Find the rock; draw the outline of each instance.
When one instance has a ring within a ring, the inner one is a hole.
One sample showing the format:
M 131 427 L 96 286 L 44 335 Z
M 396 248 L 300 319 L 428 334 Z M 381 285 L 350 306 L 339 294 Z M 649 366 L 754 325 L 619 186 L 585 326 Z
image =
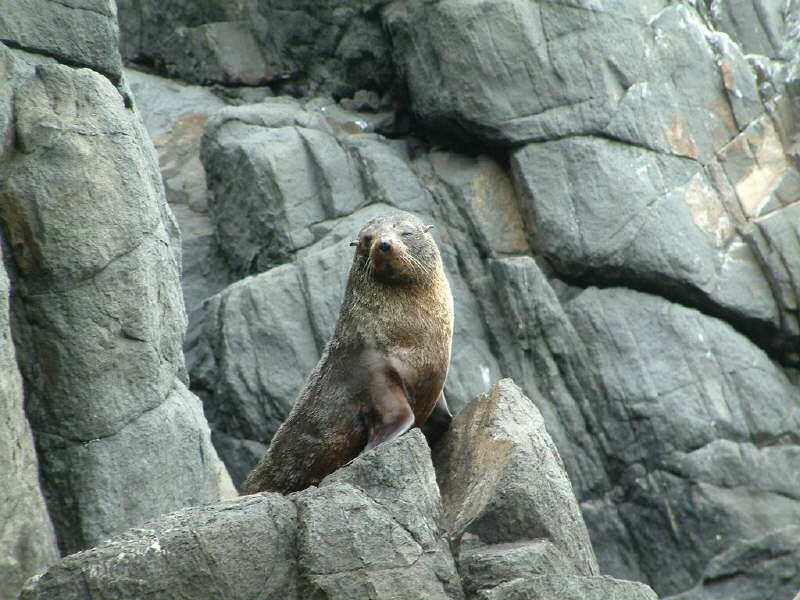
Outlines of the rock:
M 800 587 L 800 573 L 796 567 L 800 562 L 800 529 L 796 526 L 789 526 L 768 533 L 755 539 L 737 541 L 722 553 L 713 558 L 707 566 L 699 584 L 690 590 L 676 596 L 671 596 L 669 600 L 720 600 L 735 597 L 742 600 L 776 600 L 792 596 Z
M 709 14 L 716 28 L 730 35 L 742 48 L 747 54 L 759 54 L 774 58 L 780 57 L 783 53 L 783 41 L 785 34 L 786 3 L 773 0 L 758 0 L 752 1 L 730 0 L 723 2 L 719 0 L 713 0 L 709 7 Z
M 242 11 L 238 4 L 219 0 L 116 0 L 120 33 L 120 52 L 127 63 L 137 63 L 162 67 L 175 58 L 167 50 L 181 51 L 172 45 L 174 32 L 181 28 L 191 28 L 205 24 L 237 20 L 243 17 Z
M 605 600 L 611 598 L 615 600 L 658 600 L 656 594 L 647 586 L 641 583 L 597 576 L 587 577 L 556 575 L 541 575 L 525 579 L 519 579 L 508 582 L 476 596 L 482 600 Z
M 742 540 L 757 537 L 770 530 L 796 524 L 800 511 L 798 483 L 790 465 L 797 461 L 800 417 L 797 389 L 766 355 L 725 323 L 660 298 L 622 289 L 587 289 L 564 305 L 581 342 L 578 355 L 597 379 L 590 403 L 585 407 L 604 458 L 608 487 L 597 484 L 591 497 L 581 499 L 585 517 L 603 569 L 617 577 L 646 579 L 661 595 L 674 594 L 691 587 L 714 556 Z M 581 483 L 578 476 L 575 487 L 587 489 L 592 483 Z M 657 556 L 644 550 L 658 547 Z
M 7 598 L 15 597 L 25 579 L 48 566 L 58 558 L 58 551 L 52 527 L 38 482 L 38 465 L 31 432 L 23 410 L 23 396 L 22 381 L 16 364 L 14 347 L 11 336 L 9 306 L 9 284 L 0 252 L 0 374 L 0 453 L 0 479 L 4 484 L 0 490 L 0 522 L 4 523 L 0 535 L 0 596 Z
M 462 3 L 449 0 L 436 3 L 394 3 L 384 8 L 383 17 L 390 33 L 396 61 L 408 82 L 412 109 L 425 124 L 452 135 L 477 138 L 487 143 L 504 144 L 599 131 L 609 122 L 629 85 L 646 75 L 641 61 L 645 53 L 647 22 L 646 5 L 622 3 L 613 10 L 600 8 L 588 10 L 580 6 L 558 6 L 548 3 L 513 0 Z
M 50 511 L 61 545 L 65 550 L 92 545 L 113 535 L 126 527 L 134 526 L 178 507 L 202 504 L 235 495 L 228 475 L 211 443 L 208 426 L 199 400 L 178 381 L 175 388 L 164 401 L 112 434 L 99 439 L 76 443 L 56 434 L 37 432 L 37 443 Z
M 298 507 L 298 559 L 302 575 L 307 579 L 306 597 L 351 598 L 373 595 L 378 598 L 464 598 L 448 542 L 440 530 L 441 504 L 426 440 L 418 428 L 407 434 L 359 457 L 351 463 L 327 477 L 318 488 L 312 488 L 294 496 Z
M 546 431 L 539 411 L 511 380 L 501 380 L 488 394 L 478 397 L 462 410 L 436 448 L 435 461 L 444 510 L 444 520 L 448 533 L 456 546 L 476 538 L 483 544 L 499 544 L 522 541 L 547 540 L 569 561 L 570 573 L 589 576 L 598 574 L 597 562 L 571 486 L 558 453 Z
M 127 531 L 91 549 L 68 556 L 41 575 L 29 579 L 20 600 L 50 599 L 81 600 L 98 597 L 171 599 L 186 598 L 250 598 L 361 597 L 367 591 L 377 598 L 464 598 L 456 569 L 440 525 L 441 505 L 428 447 L 419 429 L 375 449 L 325 479 L 320 486 L 286 497 L 273 493 L 257 494 L 210 506 L 186 508 Z
M 222 250 L 228 262 L 238 274 L 252 274 L 289 260 L 293 254 L 302 255 L 334 227 L 333 220 L 349 216 L 369 203 L 380 203 L 417 213 L 430 211 L 430 200 L 400 148 L 378 136 L 345 134 L 341 139 L 335 138 L 322 110 L 304 108 L 299 102 L 286 98 L 273 98 L 253 106 L 230 107 L 221 111 L 208 123 L 200 154 L 207 171 L 210 191 L 209 212 L 217 231 Z M 289 162 L 294 166 L 291 170 L 283 170 Z
M 709 178 L 704 168 L 697 163 L 600 138 L 576 138 L 528 145 L 513 154 L 513 169 L 524 199 L 522 207 L 528 229 L 536 231 L 535 245 L 559 272 L 571 278 L 623 284 L 654 291 L 709 310 L 712 314 L 725 315 L 767 345 L 765 328 L 783 339 L 772 347 L 794 340 L 798 334 L 797 313 L 788 281 L 787 267 L 774 260 L 773 271 L 785 298 L 779 307 L 774 288 L 761 266 L 761 254 L 775 252 L 792 256 L 795 242 L 786 238 L 771 246 L 764 242 L 748 244 L 737 232 L 737 224 L 769 214 L 761 210 L 774 195 L 773 205 L 781 211 L 777 184 L 793 177 L 772 127 L 757 121 L 721 153 L 720 177 Z M 735 146 L 758 150 L 761 167 L 734 170 L 744 163 Z M 736 185 L 735 207 L 716 189 L 724 176 L 726 186 Z M 749 196 L 753 205 L 740 219 L 742 207 Z
M 308 225 L 349 213 L 364 203 L 359 179 L 346 152 L 326 131 L 326 123 L 317 115 L 305 112 L 295 101 L 275 99 L 253 107 L 231 107 L 220 112 L 209 122 L 201 150 L 201 156 L 207 171 L 209 188 L 212 193 L 209 204 L 209 212 L 217 230 L 222 249 L 230 265 L 240 274 L 261 272 L 272 264 L 285 261 L 290 254 L 316 241 Z M 290 172 L 282 168 L 288 161 L 297 166 Z
M 226 102 L 207 87 L 189 85 L 126 67 L 124 74 L 129 85 L 137 108 L 151 139 L 155 141 L 166 138 L 175 125 L 185 118 L 200 115 L 208 117 L 226 106 Z
M 255 277 L 243 279 L 207 301 L 202 307 L 198 322 L 203 324 L 193 331 L 187 343 L 187 357 L 193 389 L 204 401 L 206 414 L 213 429 L 229 438 L 225 446 L 218 446 L 222 458 L 229 467 L 235 484 L 239 485 L 263 454 L 265 447 L 287 414 L 306 379 L 318 360 L 321 346 L 315 337 L 306 302 L 306 279 L 303 272 L 293 265 L 285 265 Z M 258 449 L 242 454 L 241 444 L 251 447 L 252 443 L 258 443 Z
M 194 27 L 178 28 L 165 44 L 164 51 L 165 68 L 168 74 L 191 82 L 205 84 L 217 83 L 224 85 L 246 85 L 251 86 L 264 85 L 275 77 L 264 60 L 261 48 L 256 41 L 250 26 L 245 20 L 226 22 L 208 23 Z
M 122 66 L 117 48 L 119 41 L 114 3 L 104 0 L 0 0 L 0 40 L 16 47 L 47 56 L 51 56 L 68 64 L 85 65 L 109 77 L 115 85 L 121 80 Z
M 195 400 L 178 391 L 185 374 L 182 350 L 185 316 L 178 278 L 180 268 L 177 229 L 166 206 L 154 156 L 137 115 L 107 79 L 90 70 L 57 65 L 39 65 L 34 75 L 17 89 L 15 107 L 16 147 L 3 162 L 4 185 L 0 207 L 14 261 L 12 308 L 16 325 L 17 354 L 26 388 L 26 406 L 40 455 L 45 494 L 62 551 L 77 550 L 188 501 L 213 501 L 232 490 L 210 444 L 203 417 L 187 408 Z M 141 440 L 158 440 L 165 435 L 175 439 L 175 453 L 169 456 L 172 467 L 194 477 L 179 477 L 176 470 L 162 469 L 157 478 L 147 471 L 129 473 L 139 489 L 157 483 L 158 494 L 129 502 L 129 488 L 109 486 L 109 481 L 128 477 L 116 472 L 142 455 Z M 165 410 L 179 399 L 187 414 L 179 419 L 152 422 L 153 411 Z M 193 444 L 177 442 L 191 437 Z M 66 194 L 71 202 L 59 202 Z
M 517 542 L 502 544 L 482 545 L 472 548 L 462 548 L 458 558 L 458 564 L 467 597 L 479 597 L 480 590 L 490 590 L 506 582 L 522 578 L 527 579 L 541 575 L 574 574 L 574 565 L 550 540 L 540 539 L 530 542 Z
M 197 600 L 223 598 L 234 600 L 261 597 L 297 598 L 295 552 L 296 540 L 296 510 L 291 501 L 277 494 L 247 496 L 231 502 L 202 507 L 186 508 L 128 531 L 91 549 L 67 557 L 44 573 L 28 581 L 21 594 L 21 600 L 56 598 L 67 600 L 113 597 L 122 600 L 146 597 L 168 600 L 190 597 Z

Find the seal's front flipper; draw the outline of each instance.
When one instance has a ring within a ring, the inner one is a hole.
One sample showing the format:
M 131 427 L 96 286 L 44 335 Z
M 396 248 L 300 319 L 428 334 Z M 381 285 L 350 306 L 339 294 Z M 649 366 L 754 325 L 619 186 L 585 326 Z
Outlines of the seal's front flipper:
M 374 373 L 370 386 L 370 392 L 372 404 L 370 413 L 367 415 L 368 441 L 362 453 L 371 449 L 383 442 L 395 439 L 410 429 L 414 425 L 415 417 L 409 404 L 403 382 L 396 371 L 388 369 L 379 369 Z
M 441 392 L 434 408 L 431 414 L 421 428 L 428 442 L 431 447 L 445 432 L 449 430 L 453 417 L 447 405 L 443 392 Z

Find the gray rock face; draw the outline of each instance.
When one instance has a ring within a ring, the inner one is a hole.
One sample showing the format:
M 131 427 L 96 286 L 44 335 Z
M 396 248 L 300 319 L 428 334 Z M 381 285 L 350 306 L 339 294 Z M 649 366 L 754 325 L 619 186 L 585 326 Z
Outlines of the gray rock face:
M 16 364 L 14 346 L 11 338 L 9 300 L 9 283 L 0 254 L 0 374 L 0 430 L 0 478 L 3 482 L 0 492 L 0 521 L 4 524 L 0 534 L 0 596 L 7 598 L 15 597 L 25 579 L 48 566 L 58 558 L 58 552 L 52 527 L 38 483 L 38 465 L 31 432 L 23 410 L 23 398 L 22 381 Z
M 162 71 L 194 83 L 210 83 L 257 85 L 267 83 L 295 94 L 352 97 L 358 90 L 390 90 L 394 87 L 395 72 L 389 39 L 382 26 L 379 8 L 386 0 L 352 0 L 331 5 L 305 0 L 273 0 L 255 3 L 234 3 L 211 0 L 196 2 L 173 0 L 161 2 L 118 0 L 122 40 L 121 51 L 126 60 L 152 65 Z
M 107 78 L 90 69 L 65 66 L 35 54 L 4 50 L 3 123 L 3 150 L 0 213 L 9 248 L 8 261 L 13 284 L 12 307 L 16 353 L 24 383 L 27 413 L 36 440 L 45 497 L 62 551 L 78 550 L 146 519 L 187 504 L 214 501 L 233 490 L 211 444 L 208 429 L 197 399 L 186 390 L 182 347 L 185 317 L 179 286 L 180 256 L 177 228 L 165 202 L 154 154 L 137 114 Z M 99 14 L 107 16 L 113 29 L 113 8 L 103 2 L 107 14 L 87 2 L 38 7 L 41 20 L 85 17 L 89 23 Z M 87 64 L 113 78 L 114 74 L 92 59 L 51 52 L 66 61 Z M 108 36 L 108 56 L 118 61 L 115 37 Z M 37 484 L 34 471 L 27 489 Z M 15 44 L 28 43 L 20 36 Z
M 790 526 L 767 533 L 755 539 L 738 541 L 709 562 L 697 587 L 669 599 L 672 600 L 719 600 L 734 597 L 744 600 L 777 600 L 781 598 L 790 598 L 800 587 L 800 577 L 796 567 L 800 558 L 800 529 L 796 526 Z
M 294 559 L 296 532 L 296 510 L 291 501 L 277 494 L 248 496 L 228 503 L 184 509 L 130 530 L 91 549 L 67 557 L 43 574 L 31 579 L 22 591 L 21 600 L 56 598 L 66 600 L 155 598 L 169 600 L 189 597 L 197 599 L 228 598 L 232 600 L 279 597 L 289 600 L 296 598 L 296 570 Z
M 594 437 L 604 452 L 610 487 L 582 504 L 596 549 L 613 573 L 638 579 L 643 573 L 658 589 L 668 592 L 688 588 L 711 558 L 738 540 L 761 536 L 764 531 L 796 523 L 800 509 L 796 477 L 791 466 L 797 459 L 800 412 L 796 389 L 766 355 L 724 323 L 661 299 L 622 289 L 586 290 L 565 306 L 586 353 L 587 365 L 597 376 L 597 390 L 591 405 Z M 641 551 L 658 544 L 658 555 Z
M 456 544 L 466 543 L 465 538 L 485 544 L 498 544 L 522 541 L 547 540 L 570 562 L 572 574 L 598 575 L 597 563 L 569 481 L 557 451 L 545 429 L 541 415 L 535 407 L 510 380 L 502 380 L 486 395 L 473 400 L 458 416 L 436 450 L 437 474 L 445 508 L 444 518 L 449 534 Z
M 442 534 L 441 523 L 442 507 L 428 447 L 420 430 L 415 429 L 397 440 L 378 447 L 376 451 L 367 453 L 325 479 L 317 490 L 312 488 L 295 496 L 300 524 L 298 530 L 298 560 L 307 582 L 306 594 L 310 597 L 335 598 L 353 598 L 374 595 L 379 598 L 463 598 L 461 586 L 447 540 Z
M 118 49 L 119 37 L 116 22 L 116 6 L 109 0 L 0 0 L 0 41 L 35 53 L 54 57 L 68 64 L 84 65 L 108 76 L 116 84 L 121 78 L 122 65 Z
M 27 583 L 20 600 L 151 597 L 155 599 L 204 598 L 436 598 L 455 599 L 472 598 L 614 598 L 652 600 L 656 595 L 643 584 L 578 573 L 596 571 L 596 563 L 575 501 L 557 454 L 541 422 L 536 410 L 510 381 L 502 381 L 488 397 L 477 397 L 458 418 L 460 425 L 443 440 L 447 462 L 438 461 L 439 479 L 448 467 L 492 451 L 481 438 L 493 437 L 495 453 L 480 466 L 495 465 L 503 471 L 495 487 L 483 486 L 479 471 L 463 482 L 479 500 L 465 507 L 462 497 L 440 497 L 436 474 L 423 433 L 418 428 L 361 456 L 323 480 L 320 485 L 286 497 L 269 493 L 247 496 L 236 501 L 180 511 L 131 530 L 95 548 L 68 557 Z M 460 533 L 459 571 L 451 552 L 452 516 L 460 509 L 483 509 L 486 518 L 489 504 L 498 523 L 513 523 L 519 527 L 519 542 L 482 544 L 467 541 L 473 528 Z M 526 479 L 547 491 L 533 495 L 514 489 L 514 479 Z M 501 500 L 509 492 L 515 502 Z M 566 539 L 568 533 L 577 533 L 578 539 Z M 543 537 L 531 538 L 537 528 Z

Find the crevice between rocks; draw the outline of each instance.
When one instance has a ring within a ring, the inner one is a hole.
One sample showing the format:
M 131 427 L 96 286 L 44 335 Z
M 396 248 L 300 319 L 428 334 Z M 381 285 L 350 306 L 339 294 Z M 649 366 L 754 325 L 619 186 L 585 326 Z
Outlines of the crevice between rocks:
M 98 69 L 92 66 L 72 60 L 71 58 L 58 53 L 41 48 L 32 47 L 28 47 L 14 40 L 4 39 L 0 38 L 0 42 L 10 48 L 44 56 L 55 59 L 61 64 L 74 68 L 85 68 L 90 69 L 107 78 L 118 91 L 124 99 L 126 95 L 121 88 L 122 76 Z
M 583 289 L 594 287 L 601 289 L 622 288 L 660 297 L 672 303 L 700 312 L 706 316 L 725 322 L 763 351 L 775 362 L 786 368 L 800 368 L 800 357 L 796 350 L 799 340 L 776 327 L 772 324 L 758 319 L 746 317 L 714 302 L 698 290 L 664 278 L 659 283 L 623 275 L 608 275 L 602 272 L 573 276 L 557 271 L 554 267 L 552 276 L 566 285 Z

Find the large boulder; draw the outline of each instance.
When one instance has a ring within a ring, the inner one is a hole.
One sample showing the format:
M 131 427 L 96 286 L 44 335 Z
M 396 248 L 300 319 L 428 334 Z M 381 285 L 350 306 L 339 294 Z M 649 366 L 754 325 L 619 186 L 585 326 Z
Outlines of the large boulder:
M 445 508 L 444 519 L 450 536 L 457 548 L 462 544 L 508 544 L 513 542 L 547 540 L 569 561 L 572 573 L 590 576 L 599 573 L 591 542 L 562 462 L 536 407 L 511 380 L 502 380 L 485 395 L 477 398 L 461 411 L 436 449 L 437 474 Z
M 476 398 L 462 410 L 435 448 L 434 458 L 444 507 L 443 520 L 454 548 L 467 598 L 498 599 L 625 598 L 647 600 L 655 599 L 655 594 L 646 585 L 600 576 L 596 558 L 566 471 L 536 406 L 542 398 L 536 393 L 533 403 L 511 380 L 501 380 L 486 394 Z
M 547 1 L 501 0 L 444 1 L 433 3 L 397 2 L 384 9 L 384 18 L 392 37 L 395 58 L 407 79 L 412 109 L 423 122 L 441 131 L 503 146 L 576 135 L 600 134 L 682 155 L 712 157 L 714 149 L 732 137 L 736 130 L 717 63 L 726 60 L 737 75 L 750 72 L 740 53 L 729 54 L 709 33 L 695 13 L 683 4 L 662 10 L 662 4 L 625 0 L 606 6 L 564 5 Z M 742 107 L 742 118 L 753 113 L 753 77 L 735 81 L 747 94 L 738 94 L 733 104 Z M 641 115 L 646 115 L 647 127 L 640 126 Z
M 186 323 L 179 282 L 180 258 L 177 228 L 165 202 L 154 153 L 137 114 L 107 78 L 92 70 L 42 63 L 16 83 L 13 119 L 15 144 L 6 152 L 2 165 L 3 186 L 0 210 L 11 250 L 16 351 L 26 390 L 26 407 L 39 451 L 45 495 L 62 551 L 73 551 L 93 544 L 113 533 L 180 506 L 216 500 L 233 490 L 212 446 L 198 400 L 186 391 L 182 343 Z M 150 467 L 144 458 L 158 444 L 166 449 Z M 130 489 L 149 490 L 131 502 Z
M 307 598 L 361 597 L 369 593 L 378 598 L 463 598 L 456 568 L 440 524 L 441 504 L 428 448 L 422 433 L 417 430 L 401 438 L 383 445 L 330 476 L 319 486 L 288 497 L 272 493 L 251 495 L 231 502 L 180 510 L 130 530 L 91 549 L 71 555 L 27 583 L 20 597 L 24 600 L 55 598 L 73 600 L 100 598 L 206 599 Z
M 797 389 L 767 355 L 725 323 L 656 297 L 622 289 L 587 289 L 565 305 L 584 351 L 579 350 L 596 378 L 597 388 L 588 407 L 595 438 L 605 457 L 608 486 L 583 499 L 582 508 L 604 567 L 617 576 L 647 578 L 661 594 L 675 593 L 692 586 L 712 558 L 741 539 L 757 538 L 767 531 L 796 523 L 800 513 L 800 492 L 792 465 L 799 459 L 796 432 L 800 424 L 800 406 Z M 658 547 L 657 554 L 645 549 Z
M 308 597 L 335 598 L 354 598 L 374 595 L 379 598 L 462 598 L 461 586 L 448 539 L 441 526 L 442 507 L 428 445 L 419 429 L 415 429 L 395 441 L 379 446 L 378 450 L 362 455 L 348 466 L 328 476 L 317 489 L 312 488 L 296 496 L 299 520 L 298 537 L 298 558 Z
M 0 0 L 0 40 L 6 41 L 21 49 L 46 56 L 52 56 L 65 63 L 85 65 L 107 76 L 115 83 L 119 83 L 122 76 L 122 64 L 118 50 L 119 39 L 116 18 L 116 4 L 109 0 Z
M 88 550 L 68 556 L 42 574 L 30 579 L 22 590 L 21 600 L 47 599 L 72 600 L 88 600 L 92 598 L 132 600 L 144 597 L 171 600 L 190 597 L 196 600 L 223 598 L 233 600 L 279 597 L 289 600 L 296 598 L 297 573 L 294 554 L 296 545 L 296 509 L 291 501 L 277 494 L 250 496 L 226 503 L 184 509 L 125 532 Z

